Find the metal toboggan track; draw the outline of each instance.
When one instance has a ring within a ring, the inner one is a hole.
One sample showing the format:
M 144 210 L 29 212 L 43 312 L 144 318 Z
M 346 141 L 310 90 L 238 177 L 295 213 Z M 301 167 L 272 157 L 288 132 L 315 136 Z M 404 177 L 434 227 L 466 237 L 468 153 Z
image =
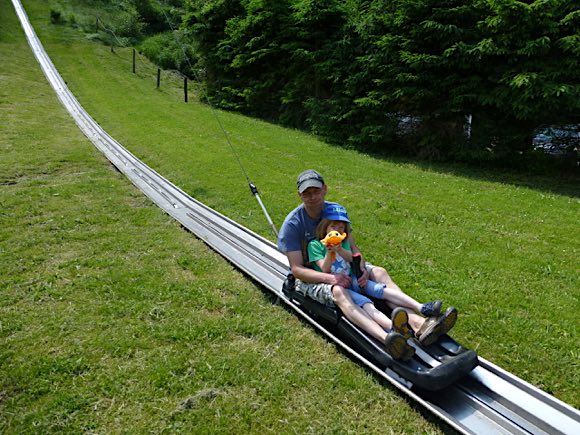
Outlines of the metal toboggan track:
M 371 370 L 460 432 L 471 434 L 580 434 L 580 412 L 574 408 L 479 357 L 479 366 L 468 376 L 451 387 L 434 393 L 416 392 L 360 355 L 321 326 L 297 305 L 287 299 L 280 289 L 289 266 L 286 257 L 269 241 L 196 200 L 143 163 L 112 138 L 87 114 L 66 86 L 37 37 L 19 0 L 12 0 L 28 41 L 44 73 L 60 100 L 82 131 L 101 152 L 146 195 L 166 212 L 244 272 L 276 295 L 316 328 Z

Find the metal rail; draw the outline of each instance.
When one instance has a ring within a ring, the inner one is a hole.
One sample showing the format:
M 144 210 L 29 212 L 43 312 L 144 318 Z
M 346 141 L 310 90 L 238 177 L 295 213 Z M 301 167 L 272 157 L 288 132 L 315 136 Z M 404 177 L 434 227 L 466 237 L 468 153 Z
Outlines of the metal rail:
M 106 133 L 85 111 L 69 90 L 49 58 L 35 33 L 19 0 L 12 0 L 13 4 L 31 47 L 45 75 L 62 103 L 69 112 L 81 130 L 102 153 L 145 194 L 162 209 L 244 272 L 276 295 L 321 332 L 379 376 L 387 381 L 459 432 L 473 434 L 503 433 L 508 434 L 580 434 L 580 412 L 574 408 L 481 358 L 478 367 L 468 376 L 447 389 L 433 393 L 415 391 L 399 380 L 392 372 L 383 370 L 366 359 L 320 325 L 297 305 L 286 298 L 281 289 L 288 267 L 286 256 L 279 252 L 273 243 L 196 200 L 143 163 Z

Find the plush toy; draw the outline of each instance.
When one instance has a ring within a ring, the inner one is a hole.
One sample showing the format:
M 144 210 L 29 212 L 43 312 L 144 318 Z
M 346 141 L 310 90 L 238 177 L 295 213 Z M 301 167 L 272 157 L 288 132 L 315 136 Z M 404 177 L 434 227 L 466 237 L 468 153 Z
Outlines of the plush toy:
M 338 245 L 347 237 L 346 233 L 341 234 L 337 231 L 330 231 L 326 236 L 325 238 L 320 241 L 326 246 L 333 246 Z
M 347 237 L 346 233 L 341 234 L 337 231 L 330 231 L 326 236 L 321 242 L 325 247 L 340 245 L 341 242 Z M 336 253 L 333 251 L 330 252 L 332 262 L 334 262 L 336 258 Z

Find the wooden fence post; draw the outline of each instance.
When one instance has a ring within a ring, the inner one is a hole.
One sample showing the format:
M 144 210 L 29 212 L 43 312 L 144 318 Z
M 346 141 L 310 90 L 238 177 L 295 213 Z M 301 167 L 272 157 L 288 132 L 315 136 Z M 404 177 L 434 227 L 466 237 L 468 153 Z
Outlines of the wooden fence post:
M 184 97 L 186 104 L 188 101 L 188 96 L 187 81 L 187 77 L 185 77 L 184 80 Z
M 157 88 L 161 87 L 160 86 L 160 73 L 161 71 L 159 67 L 157 69 Z
M 132 58 L 133 64 L 133 73 L 137 72 L 136 71 L 136 51 L 134 47 L 132 55 L 133 54 Z

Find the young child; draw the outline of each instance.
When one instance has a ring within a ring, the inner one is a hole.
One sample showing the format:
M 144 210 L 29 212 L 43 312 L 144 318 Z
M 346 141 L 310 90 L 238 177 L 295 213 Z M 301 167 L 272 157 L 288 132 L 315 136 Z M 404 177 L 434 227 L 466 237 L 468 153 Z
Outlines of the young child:
M 375 298 L 388 300 L 398 306 L 408 308 L 427 317 L 435 317 L 440 316 L 442 301 L 438 300 L 421 304 L 401 291 L 390 289 L 384 284 L 368 280 L 364 288 L 359 287 L 355 274 L 351 269 L 353 257 L 349 241 L 350 227 L 350 221 L 345 209 L 341 206 L 331 205 L 324 208 L 321 221 L 316 230 L 316 239 L 310 242 L 308 246 L 308 257 L 314 268 L 319 271 L 336 274 L 341 273 L 352 276 L 352 286 L 348 289 L 354 303 L 361 307 L 371 318 L 387 331 L 393 328 L 393 322 L 385 314 L 378 310 L 367 296 Z M 414 333 L 408 324 L 406 311 L 402 308 L 394 308 L 392 315 L 395 325 L 394 329 L 406 338 L 414 337 Z M 340 244 L 326 246 L 323 242 L 327 234 L 332 231 L 348 235 Z M 430 343 L 437 339 L 432 334 L 428 334 Z M 404 311 L 404 315 L 399 313 Z

